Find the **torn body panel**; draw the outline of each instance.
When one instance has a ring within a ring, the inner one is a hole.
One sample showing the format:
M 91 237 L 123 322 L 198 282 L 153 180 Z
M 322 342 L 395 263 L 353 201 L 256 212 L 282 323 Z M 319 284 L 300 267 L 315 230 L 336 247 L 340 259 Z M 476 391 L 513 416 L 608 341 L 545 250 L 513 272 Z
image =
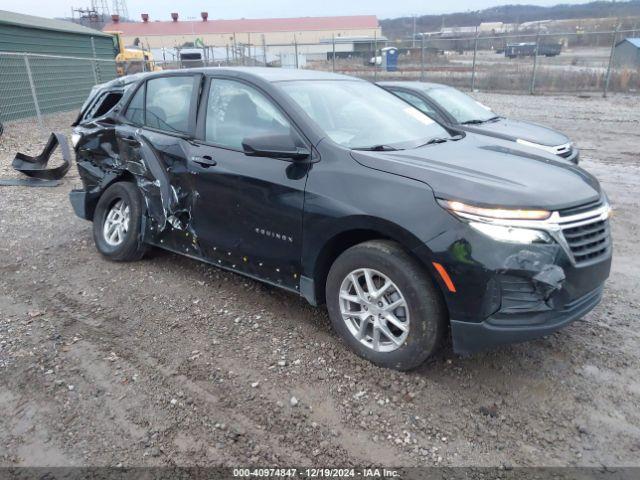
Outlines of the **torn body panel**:
M 309 166 L 267 158 L 255 159 L 235 151 L 218 148 L 183 138 L 185 136 L 135 126 L 123 120 L 117 108 L 102 117 L 79 124 L 75 130 L 79 140 L 76 149 L 78 167 L 85 189 L 71 193 L 71 200 L 77 215 L 91 220 L 101 193 L 115 181 L 125 180 L 134 182 L 138 187 L 146 209 L 143 228 L 140 229 L 143 242 L 211 263 L 219 267 L 239 272 L 294 291 L 299 291 L 304 191 Z M 215 169 L 205 164 L 202 158 L 216 158 Z
M 135 130 L 128 127 L 118 127 L 103 119 L 88 126 L 82 126 L 77 129 L 83 137 L 77 148 L 77 161 L 80 175 L 85 184 L 86 198 L 85 218 L 90 219 L 100 195 L 109 185 L 118 180 L 132 180 L 138 186 L 144 201 L 148 218 L 146 228 L 141 230 L 147 241 L 158 241 L 169 225 L 172 229 L 190 232 L 194 240 L 195 235 L 191 228 L 191 219 L 192 189 L 183 189 L 170 172 L 175 171 L 179 166 L 180 159 L 185 157 L 183 152 L 172 159 L 158 151 L 139 129 Z M 181 139 L 177 139 L 173 147 L 181 151 Z

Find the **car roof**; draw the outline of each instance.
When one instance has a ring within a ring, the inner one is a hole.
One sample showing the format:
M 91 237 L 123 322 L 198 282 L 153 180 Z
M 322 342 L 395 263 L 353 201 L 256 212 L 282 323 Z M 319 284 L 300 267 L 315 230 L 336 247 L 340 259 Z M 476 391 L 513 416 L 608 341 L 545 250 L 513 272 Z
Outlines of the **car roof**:
M 178 73 L 188 73 L 186 72 L 201 73 L 207 75 L 229 73 L 241 78 L 251 79 L 259 78 L 268 82 L 298 81 L 303 80 L 339 80 L 364 81 L 357 78 L 345 75 L 314 70 L 304 69 L 270 68 L 268 67 L 205 67 L 201 68 L 195 68 L 175 70 L 167 70 L 160 72 L 156 72 L 150 75 L 155 78 Z
M 403 88 L 416 91 L 421 91 L 425 92 L 432 89 L 437 88 L 453 88 L 449 86 L 442 84 L 430 82 L 408 81 L 384 81 L 376 83 L 382 87 L 390 87 Z

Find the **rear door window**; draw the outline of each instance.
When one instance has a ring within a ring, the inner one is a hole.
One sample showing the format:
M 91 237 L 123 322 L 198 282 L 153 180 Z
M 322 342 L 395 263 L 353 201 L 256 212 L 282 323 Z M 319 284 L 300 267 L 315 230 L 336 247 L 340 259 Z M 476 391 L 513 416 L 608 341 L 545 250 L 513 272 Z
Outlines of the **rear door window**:
M 165 77 L 152 79 L 147 82 L 145 108 L 145 125 L 151 128 L 178 133 L 189 133 L 191 104 L 194 88 L 194 76 L 176 76 L 174 77 Z

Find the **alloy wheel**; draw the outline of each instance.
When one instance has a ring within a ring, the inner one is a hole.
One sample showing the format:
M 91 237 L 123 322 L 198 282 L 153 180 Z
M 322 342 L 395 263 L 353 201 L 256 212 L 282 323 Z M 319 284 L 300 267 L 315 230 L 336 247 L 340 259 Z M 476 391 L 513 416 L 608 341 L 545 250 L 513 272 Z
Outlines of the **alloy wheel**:
M 103 226 L 103 237 L 107 244 L 113 247 L 117 247 L 125 241 L 129 229 L 130 219 L 130 206 L 122 199 L 118 199 L 112 206 L 105 219 Z
M 403 294 L 394 282 L 381 272 L 367 268 L 362 268 L 353 271 L 346 276 L 341 285 L 339 295 L 340 310 L 343 319 L 350 332 L 359 342 L 377 352 L 390 352 L 400 348 L 407 338 L 409 331 L 409 312 L 408 305 Z

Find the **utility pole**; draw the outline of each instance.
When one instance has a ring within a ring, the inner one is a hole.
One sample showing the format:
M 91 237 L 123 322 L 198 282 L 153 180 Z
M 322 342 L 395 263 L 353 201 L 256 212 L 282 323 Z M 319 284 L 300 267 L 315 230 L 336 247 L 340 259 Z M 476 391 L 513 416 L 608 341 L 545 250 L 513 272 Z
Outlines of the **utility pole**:
M 472 93 L 475 89 L 476 69 L 476 62 L 478 46 L 478 37 L 479 33 L 478 26 L 476 26 L 475 33 L 474 49 L 473 58 L 472 70 L 471 89 Z
M 425 33 L 421 34 L 421 53 L 420 60 L 421 58 L 420 65 L 421 63 L 420 70 L 420 81 L 424 81 L 425 75 L 425 38 L 424 34 Z
M 535 87 L 536 75 L 537 65 L 538 53 L 540 37 L 540 21 L 538 24 L 538 28 L 536 36 L 536 42 L 534 51 L 533 60 L 532 74 L 531 76 L 529 93 L 532 95 L 535 93 Z
M 614 58 L 615 52 L 615 47 L 617 40 L 618 32 L 620 28 L 620 23 L 618 23 L 615 28 L 615 31 L 613 32 L 611 48 L 607 70 L 604 84 L 603 97 L 606 98 L 609 87 L 611 72 L 613 65 Z
M 415 48 L 416 45 L 415 42 L 417 30 L 417 15 L 415 14 L 413 14 L 413 27 L 412 44 L 412 48 Z

